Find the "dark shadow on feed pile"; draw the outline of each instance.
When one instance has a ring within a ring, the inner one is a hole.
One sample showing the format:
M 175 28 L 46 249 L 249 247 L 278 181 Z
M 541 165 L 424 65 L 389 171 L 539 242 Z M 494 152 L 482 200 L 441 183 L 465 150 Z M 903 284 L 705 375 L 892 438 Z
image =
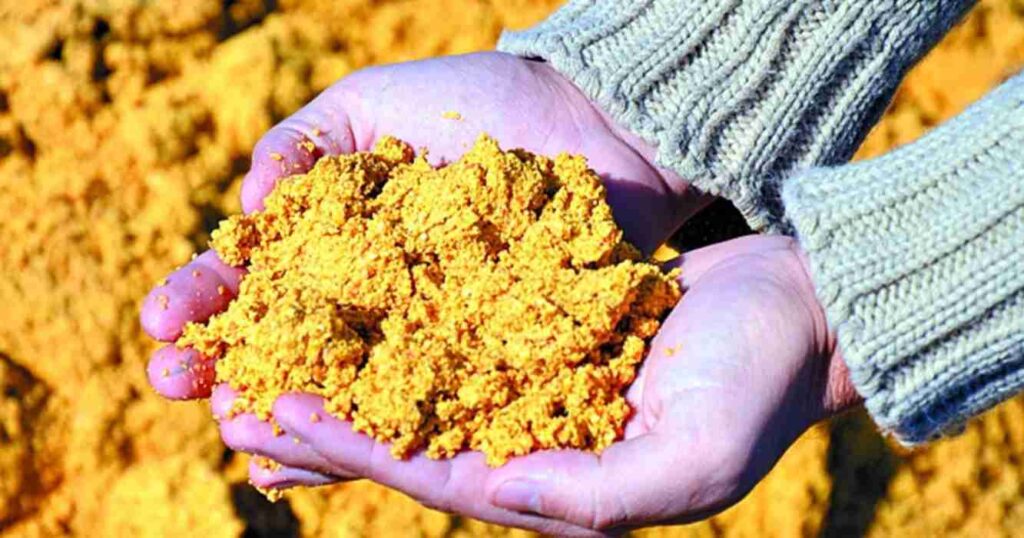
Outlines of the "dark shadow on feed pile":
M 751 230 L 740 213 L 731 203 L 724 199 L 717 199 L 711 204 L 689 220 L 669 239 L 668 244 L 677 250 L 686 251 L 714 244 L 738 237 L 751 234 Z
M 245 522 L 246 528 L 242 535 L 243 538 L 288 538 L 300 536 L 300 523 L 287 500 L 283 499 L 273 503 L 269 501 L 253 487 L 246 483 L 231 484 L 231 497 L 237 515 Z
M 873 520 L 878 503 L 886 494 L 890 482 L 899 464 L 899 457 L 891 451 L 871 420 L 863 410 L 838 417 L 832 421 L 827 465 L 833 481 L 828 510 L 821 534 L 824 538 L 860 536 L 865 535 Z

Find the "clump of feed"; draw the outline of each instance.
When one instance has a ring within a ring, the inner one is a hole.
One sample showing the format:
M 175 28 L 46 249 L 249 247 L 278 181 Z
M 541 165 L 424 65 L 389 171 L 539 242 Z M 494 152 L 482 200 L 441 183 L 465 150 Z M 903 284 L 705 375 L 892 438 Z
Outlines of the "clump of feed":
M 564 155 L 551 159 L 518 150 L 504 152 L 485 135 L 458 162 L 436 169 L 397 139 L 384 138 L 373 152 L 322 158 L 309 173 L 284 180 L 265 201 L 265 211 L 231 217 L 213 234 L 213 245 L 227 263 L 248 266 L 236 301 L 204 324 L 189 324 L 178 342 L 217 360 L 217 380 L 228 383 L 239 393 L 234 412 L 252 412 L 269 421 L 272 403 L 282 393 L 302 391 L 323 396 L 329 412 L 352 421 L 354 428 L 391 444 L 396 458 L 422 448 L 431 457 L 448 457 L 465 448 L 483 451 L 494 466 L 510 457 L 545 448 L 603 449 L 620 436 L 631 409 L 623 397 L 664 314 L 681 298 L 675 275 L 667 275 L 622 239 L 599 179 L 582 157 Z

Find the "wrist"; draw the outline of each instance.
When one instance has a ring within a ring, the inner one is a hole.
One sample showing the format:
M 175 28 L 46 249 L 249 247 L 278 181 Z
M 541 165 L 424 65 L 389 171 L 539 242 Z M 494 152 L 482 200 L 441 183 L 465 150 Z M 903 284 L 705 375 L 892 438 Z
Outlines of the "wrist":
M 597 116 L 608 133 L 636 154 L 651 171 L 650 177 L 655 177 L 656 181 L 645 181 L 644 189 L 657 194 L 661 207 L 649 209 L 663 215 L 664 220 L 671 223 L 666 234 L 671 234 L 688 219 L 703 209 L 713 201 L 714 197 L 701 191 L 688 181 L 671 169 L 660 166 L 656 161 L 657 147 L 618 122 L 596 102 L 585 94 L 572 80 L 542 58 L 529 60 L 538 70 L 545 71 L 545 78 L 555 81 L 568 96 L 565 101 L 578 107 L 582 104 L 589 109 L 585 114 L 591 113 Z
M 817 389 L 809 391 L 813 398 L 810 404 L 815 421 L 822 420 L 841 413 L 861 404 L 864 400 L 857 391 L 850 377 L 850 373 L 838 344 L 838 339 L 835 331 L 828 323 L 824 308 L 814 292 L 809 261 L 801 246 L 794 239 L 791 243 L 791 248 L 799 259 L 806 285 L 811 294 L 805 299 L 812 311 L 814 343 L 813 349 L 817 350 L 811 359 L 815 366 L 809 370 L 816 372 L 811 381 Z
M 849 370 L 837 345 L 832 354 L 828 359 L 829 363 L 825 385 L 825 392 L 822 404 L 823 409 L 826 416 L 832 416 L 846 411 L 863 403 L 863 399 L 857 391 L 851 379 Z
M 658 159 L 707 193 L 730 199 L 755 231 L 785 231 L 782 208 L 770 180 L 810 166 L 846 162 L 895 90 L 901 76 L 973 3 L 957 0 L 939 9 L 922 9 L 920 2 L 887 2 L 883 0 L 854 1 L 840 10 L 821 2 L 675 2 L 666 0 L 638 2 L 572 2 L 532 29 L 503 33 L 497 49 L 510 53 L 547 60 L 604 109 L 643 138 L 657 143 Z

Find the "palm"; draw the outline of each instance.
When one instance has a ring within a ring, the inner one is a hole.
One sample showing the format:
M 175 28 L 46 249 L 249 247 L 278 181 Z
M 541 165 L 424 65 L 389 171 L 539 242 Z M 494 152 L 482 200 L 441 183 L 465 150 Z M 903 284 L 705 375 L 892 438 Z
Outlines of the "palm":
M 642 451 L 657 463 L 646 466 L 631 465 L 629 482 L 647 484 L 643 489 L 617 484 L 626 495 L 627 514 L 608 506 L 554 506 L 575 522 L 597 521 L 603 526 L 622 523 L 687 521 L 708 515 L 737 501 L 762 477 L 801 432 L 831 411 L 825 394 L 834 346 L 801 259 L 791 240 L 779 237 L 748 237 L 686 254 L 682 264 L 686 295 L 665 321 L 637 380 L 628 395 L 638 412 L 627 429 L 626 439 L 661 438 L 652 450 L 665 450 L 659 462 L 656 452 Z M 626 449 L 619 454 L 613 449 L 603 454 L 603 464 L 626 469 L 627 463 L 618 464 L 617 458 L 637 460 L 642 453 Z M 688 500 L 666 506 L 659 500 L 667 497 Z M 665 473 L 665 469 L 682 469 L 679 474 Z
M 670 405 L 679 405 L 681 398 L 706 394 L 716 402 L 712 408 L 685 406 L 683 414 L 724 412 L 723 402 L 742 402 L 754 396 L 748 389 L 755 381 L 777 387 L 787 387 L 799 374 L 772 359 L 818 356 L 825 352 L 827 334 L 816 334 L 826 323 L 815 300 L 809 279 L 804 277 L 802 263 L 790 240 L 779 237 L 749 237 L 690 253 L 685 258 L 683 280 L 688 289 L 685 298 L 666 320 L 641 373 L 641 380 L 630 390 L 638 408 L 637 422 L 651 426 L 663 418 Z M 788 359 L 785 364 L 799 368 L 803 362 Z

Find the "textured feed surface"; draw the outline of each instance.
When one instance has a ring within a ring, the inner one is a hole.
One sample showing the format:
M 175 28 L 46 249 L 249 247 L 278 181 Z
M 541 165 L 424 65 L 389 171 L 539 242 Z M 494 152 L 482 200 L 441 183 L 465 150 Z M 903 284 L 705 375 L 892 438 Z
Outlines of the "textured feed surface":
M 286 179 L 269 197 L 264 211 L 228 219 L 213 236 L 213 245 L 228 263 L 248 266 L 237 300 L 207 323 L 188 326 L 179 342 L 217 359 L 217 376 L 240 393 L 234 411 L 252 411 L 269 420 L 271 404 L 281 393 L 301 391 L 324 396 L 328 410 L 379 440 L 389 442 L 397 458 L 423 446 L 431 457 L 447 457 L 466 447 L 485 452 L 491 465 L 536 449 L 562 447 L 600 450 L 618 438 L 631 411 L 623 396 L 664 313 L 680 298 L 679 286 L 622 239 L 598 179 L 581 157 L 561 156 L 554 160 L 520 151 L 502 152 L 494 141 L 483 136 L 460 161 L 436 170 L 396 139 L 385 138 L 374 152 L 324 158 L 307 174 Z

